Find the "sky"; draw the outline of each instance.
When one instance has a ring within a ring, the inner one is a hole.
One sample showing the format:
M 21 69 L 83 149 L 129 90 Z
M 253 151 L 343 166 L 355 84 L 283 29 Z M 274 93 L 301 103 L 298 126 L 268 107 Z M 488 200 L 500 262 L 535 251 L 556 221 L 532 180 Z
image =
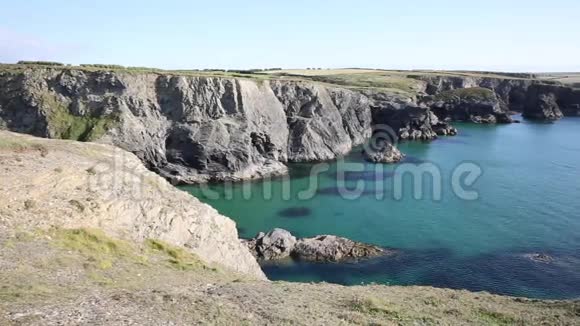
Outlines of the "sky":
M 173 69 L 200 69 L 207 68 L 240 69 L 276 67 L 287 68 L 335 68 L 358 67 L 392 69 L 454 69 L 512 71 L 580 71 L 580 0 L 523 0 L 453 1 L 449 0 L 427 1 L 314 0 L 270 1 L 247 0 L 241 1 L 201 1 L 167 0 L 162 1 L 106 0 L 93 1 L 37 0 L 15 1 L 0 0 L 0 62 L 9 63 L 21 60 L 48 60 L 74 64 L 89 63 L 115 64 Z

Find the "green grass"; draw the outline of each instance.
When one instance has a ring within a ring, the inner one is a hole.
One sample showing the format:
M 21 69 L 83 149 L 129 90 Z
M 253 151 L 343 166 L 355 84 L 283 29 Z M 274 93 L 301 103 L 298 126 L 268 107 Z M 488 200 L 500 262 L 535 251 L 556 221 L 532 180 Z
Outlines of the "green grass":
M 4 284 L 0 286 L 0 302 L 6 301 L 23 300 L 29 300 L 34 298 L 38 298 L 47 297 L 55 293 L 55 290 L 48 286 L 41 284 Z
M 413 94 L 417 92 L 418 88 L 418 81 L 407 77 L 403 75 L 396 75 L 380 72 L 371 72 L 369 73 L 332 74 L 326 75 L 322 75 L 308 76 L 307 78 L 316 81 L 344 86 L 364 88 L 369 88 L 388 89 Z
M 491 100 L 495 98 L 495 94 L 492 90 L 484 88 L 474 87 L 476 88 L 465 88 L 452 90 L 443 92 L 436 95 L 434 99 L 439 100 L 450 101 L 455 99 L 468 100 Z
M 20 61 L 16 64 L 23 65 L 29 65 L 48 66 L 65 66 L 64 64 L 59 62 L 43 61 Z
M 41 144 L 28 141 L 23 139 L 13 138 L 8 138 L 2 137 L 0 140 L 0 150 L 15 151 L 15 152 L 34 151 L 38 151 L 42 157 L 45 157 L 50 153 L 47 147 Z
M 56 245 L 62 248 L 80 253 L 87 258 L 87 267 L 96 267 L 100 269 L 110 269 L 116 261 L 122 259 L 130 259 L 134 261 L 143 261 L 143 257 L 137 254 L 132 246 L 127 242 L 110 238 L 104 232 L 94 229 L 61 229 L 57 228 L 48 233 L 55 241 Z
M 92 117 L 94 116 L 78 116 L 71 114 L 68 107 L 57 98 L 54 94 L 48 93 L 43 93 L 40 97 L 41 106 L 48 110 L 47 118 L 50 129 L 53 133 L 52 138 L 67 139 L 81 141 L 91 141 L 96 140 L 103 136 L 107 130 L 111 128 L 117 123 L 117 119 L 112 116 Z
M 387 304 L 376 298 L 370 297 L 372 298 L 363 298 L 365 299 L 358 298 L 354 299 L 350 304 L 350 308 L 355 311 L 365 314 L 377 315 L 381 315 L 393 320 L 401 321 L 401 320 L 405 319 L 397 310 L 390 308 Z
M 160 252 L 164 254 L 168 257 L 167 262 L 173 267 L 180 270 L 193 270 L 203 268 L 205 268 L 205 266 L 197 256 L 189 252 L 184 249 L 179 247 L 173 246 L 162 241 L 150 239 L 145 242 L 149 249 Z
M 519 324 L 517 319 L 511 316 L 506 315 L 501 313 L 487 310 L 482 308 L 478 310 L 476 314 L 486 325 L 503 326 L 522 324 L 521 321 Z
M 260 71 L 246 71 L 234 70 L 230 71 L 217 69 L 193 70 L 167 70 L 155 68 L 143 67 L 126 67 L 118 65 L 94 64 L 84 64 L 81 66 L 74 66 L 70 65 L 62 66 L 57 66 L 38 64 L 0 64 L 0 73 L 10 73 L 17 74 L 32 69 L 48 69 L 60 71 L 67 71 L 72 70 L 77 71 L 81 71 L 89 73 L 94 72 L 107 71 L 137 75 L 142 74 L 175 75 L 180 76 L 203 77 L 241 78 L 261 81 L 271 79 L 275 77 L 264 72 Z

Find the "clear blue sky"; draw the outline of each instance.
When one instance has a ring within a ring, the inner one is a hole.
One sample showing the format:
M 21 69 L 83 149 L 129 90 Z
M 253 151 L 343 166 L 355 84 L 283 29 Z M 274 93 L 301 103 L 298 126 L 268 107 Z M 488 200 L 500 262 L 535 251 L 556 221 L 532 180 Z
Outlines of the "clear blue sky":
M 114 0 L 80 1 L 0 0 L 0 62 L 13 62 L 21 59 L 34 60 L 52 60 L 70 63 L 105 63 L 166 68 L 246 68 L 279 67 L 290 68 L 319 67 L 330 68 L 343 67 L 463 69 L 525 71 L 580 71 L 580 0 L 528 0 L 452 1 L 448 0 L 430 1 L 311 0 L 273 1 L 195 1 L 175 0 L 153 1 Z

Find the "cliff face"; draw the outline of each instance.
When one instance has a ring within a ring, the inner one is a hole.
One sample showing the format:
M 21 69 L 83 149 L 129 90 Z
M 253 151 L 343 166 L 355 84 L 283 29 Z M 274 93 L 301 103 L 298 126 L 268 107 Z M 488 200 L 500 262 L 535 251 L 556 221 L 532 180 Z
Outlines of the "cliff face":
M 136 156 L 130 153 L 108 145 L 36 138 L 0 130 L 0 238 L 14 232 L 44 230 L 54 227 L 69 229 L 82 228 L 101 229 L 110 235 L 140 243 L 150 239 L 160 240 L 190 250 L 206 263 L 222 266 L 228 270 L 246 274 L 258 279 L 266 279 L 260 268 L 248 250 L 239 240 L 234 222 L 185 192 L 178 190 L 156 174 L 147 170 Z
M 353 146 L 361 143 L 371 135 L 371 116 L 366 98 L 358 93 L 343 89 L 328 88 L 315 83 L 299 82 L 262 82 L 239 79 L 63 70 L 33 69 L 18 74 L 3 73 L 0 77 L 0 125 L 7 129 L 44 137 L 99 141 L 113 144 L 134 153 L 145 162 L 147 166 L 170 180 L 181 183 L 247 179 L 286 172 L 285 161 L 299 161 L 326 160 L 348 152 Z
M 94 141 L 116 145 L 137 155 L 147 167 L 175 183 L 191 183 L 258 178 L 287 172 L 285 162 L 329 160 L 344 154 L 370 137 L 375 125 L 386 125 L 393 129 L 394 139 L 429 140 L 441 135 L 453 135 L 457 131 L 448 123 L 454 121 L 469 121 L 479 123 L 510 123 L 510 111 L 521 111 L 527 119 L 558 120 L 563 114 L 572 115 L 580 114 L 580 91 L 557 84 L 513 76 L 508 78 L 436 75 L 408 76 L 418 80 L 418 94 L 413 97 L 383 90 L 367 88 L 354 90 L 305 80 L 256 80 L 220 77 L 180 76 L 168 74 L 92 71 L 68 69 L 28 68 L 15 72 L 0 72 L 0 128 L 44 137 Z
M 416 76 L 416 78 L 424 82 L 424 92 L 429 95 L 435 95 L 454 90 L 466 88 L 482 88 L 491 90 L 498 99 L 501 105 L 505 105 L 504 113 L 509 110 L 521 112 L 525 118 L 543 120 L 557 120 L 564 115 L 571 116 L 578 116 L 580 112 L 580 90 L 569 87 L 558 83 L 531 79 L 509 78 L 476 77 L 466 76 Z M 492 109 L 489 114 L 495 115 L 494 110 L 497 114 L 497 109 Z

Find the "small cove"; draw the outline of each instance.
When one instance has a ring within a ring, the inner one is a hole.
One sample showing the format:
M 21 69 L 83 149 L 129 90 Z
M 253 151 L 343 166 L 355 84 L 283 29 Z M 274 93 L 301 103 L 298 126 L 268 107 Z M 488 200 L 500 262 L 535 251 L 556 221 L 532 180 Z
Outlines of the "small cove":
M 275 280 L 304 281 L 323 281 L 349 285 L 373 283 L 397 285 L 424 285 L 462 289 L 528 297 L 562 299 L 580 297 L 580 144 L 577 140 L 580 133 L 580 118 L 567 118 L 552 124 L 526 122 L 509 125 L 490 125 L 456 124 L 460 132 L 457 137 L 443 138 L 429 143 L 415 142 L 402 143 L 398 146 L 407 156 L 405 162 L 414 164 L 431 163 L 441 172 L 441 198 L 433 198 L 433 180 L 423 179 L 423 199 L 413 198 L 413 179 L 402 178 L 402 198 L 396 198 L 397 165 L 375 165 L 364 163 L 359 150 L 354 151 L 343 159 L 326 163 L 326 171 L 319 173 L 314 189 L 309 175 L 313 164 L 292 164 L 289 177 L 241 184 L 208 186 L 214 198 L 203 187 L 187 186 L 181 187 L 236 221 L 242 238 L 277 227 L 284 228 L 301 237 L 323 234 L 332 234 L 400 250 L 399 255 L 355 263 L 331 264 L 315 264 L 299 262 L 281 264 L 269 263 L 263 266 L 268 277 Z M 457 166 L 466 162 L 472 163 L 481 168 L 482 174 L 468 190 L 478 192 L 477 200 L 467 200 L 457 197 L 452 186 L 452 175 Z M 345 198 L 337 181 L 340 171 L 349 171 L 344 174 L 345 187 L 352 190 L 360 183 L 364 185 L 356 199 Z M 543 263 L 530 260 L 525 255 L 531 253 L 544 253 L 554 257 L 554 262 Z M 362 170 L 350 171 L 353 163 Z

